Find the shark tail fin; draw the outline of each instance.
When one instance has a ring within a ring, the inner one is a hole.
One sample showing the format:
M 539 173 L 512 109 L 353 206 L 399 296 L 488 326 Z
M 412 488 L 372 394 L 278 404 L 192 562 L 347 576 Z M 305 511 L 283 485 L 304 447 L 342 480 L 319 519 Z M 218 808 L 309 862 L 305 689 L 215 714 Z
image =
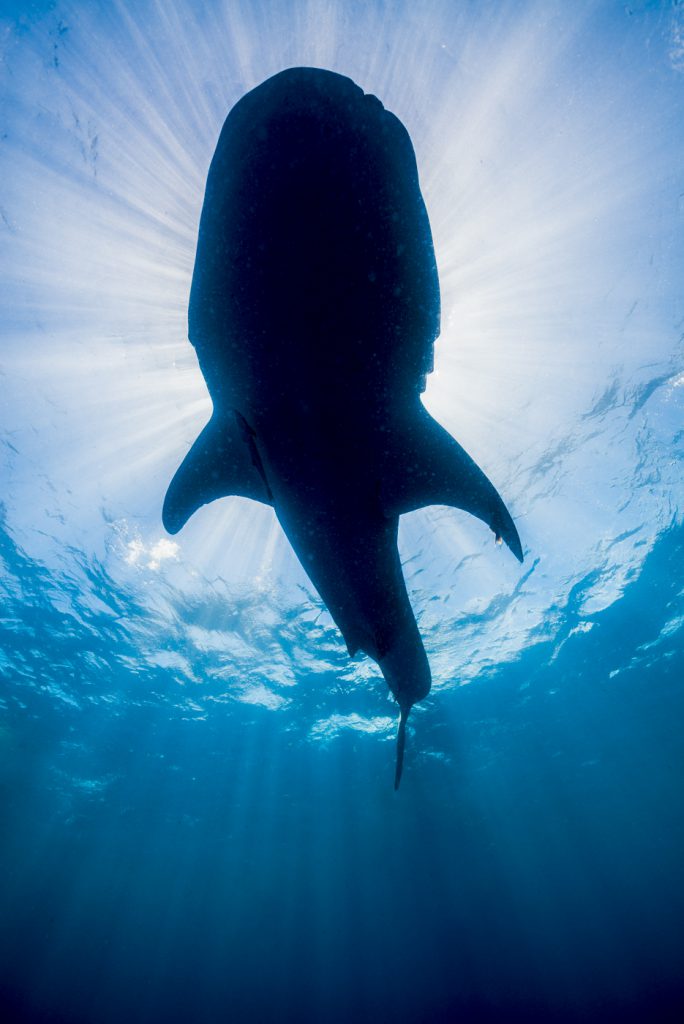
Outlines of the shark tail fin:
M 394 446 L 388 451 L 382 498 L 385 515 L 398 515 L 429 505 L 447 505 L 463 509 L 486 523 L 494 533 L 497 542 L 504 541 L 519 561 L 523 561 L 522 545 L 511 515 L 494 486 L 465 450 L 419 405 L 417 410 L 393 427 Z
M 199 507 L 221 497 L 232 495 L 248 497 L 272 505 L 272 497 L 255 444 L 253 431 L 237 411 L 229 410 L 223 415 L 214 414 L 194 443 L 171 481 L 163 504 L 162 519 L 165 529 L 172 534 L 177 533 Z
M 396 758 L 396 762 L 394 786 L 394 791 L 398 790 L 402 775 L 405 748 L 406 730 L 406 725 L 411 706 L 401 706 L 400 718 L 397 735 Z

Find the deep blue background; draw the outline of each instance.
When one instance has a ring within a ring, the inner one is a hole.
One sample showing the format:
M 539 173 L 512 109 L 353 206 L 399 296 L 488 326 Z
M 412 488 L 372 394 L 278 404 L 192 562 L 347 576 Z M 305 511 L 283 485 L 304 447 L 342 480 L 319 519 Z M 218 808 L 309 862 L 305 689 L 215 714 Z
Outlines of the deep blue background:
M 684 1019 L 683 871 L 684 489 L 684 7 L 679 3 L 321 2 L 101 2 L 2 5 L 0 175 L 0 998 L 3 1022 L 303 1022 L 564 1021 L 677 1022 Z M 187 298 L 206 171 L 222 120 L 240 95 L 277 70 L 299 63 L 348 73 L 402 118 L 414 142 L 440 268 L 444 320 L 425 403 L 494 479 L 516 519 L 527 555 L 522 568 L 454 510 L 432 509 L 402 519 L 400 544 L 411 595 L 434 672 L 434 692 L 412 715 L 402 789 L 392 792 L 396 710 L 369 661 L 352 661 L 266 508 L 230 498 L 204 509 L 172 544 L 160 527 L 161 501 L 172 473 L 209 413 L 206 392 L 186 336 Z
M 130 1020 L 582 1020 L 677 1021 L 682 1009 L 682 722 L 684 661 L 681 581 L 684 533 L 674 526 L 652 550 L 637 581 L 609 609 L 593 617 L 593 630 L 569 637 L 554 660 L 552 644 L 540 644 L 500 671 L 434 705 L 415 729 L 416 746 L 450 722 L 456 740 L 448 774 L 436 760 L 414 764 L 398 795 L 391 792 L 391 746 L 346 738 L 325 754 L 290 735 L 276 736 L 269 711 L 243 721 L 234 712 L 200 723 L 171 720 L 157 708 L 123 704 L 115 714 L 101 705 L 54 714 L 49 696 L 23 688 L 26 706 L 7 716 L 8 755 L 3 773 L 2 992 L 16 1019 L 79 1022 Z M 69 650 L 64 621 L 45 614 L 36 639 L 54 638 L 56 659 Z M 37 595 L 46 581 L 7 543 L 2 553 Z M 64 779 L 113 779 L 107 789 L 65 787 Z M 661 622 L 675 613 L 679 625 L 660 637 Z M 115 680 L 122 694 L 136 688 L 132 677 Z

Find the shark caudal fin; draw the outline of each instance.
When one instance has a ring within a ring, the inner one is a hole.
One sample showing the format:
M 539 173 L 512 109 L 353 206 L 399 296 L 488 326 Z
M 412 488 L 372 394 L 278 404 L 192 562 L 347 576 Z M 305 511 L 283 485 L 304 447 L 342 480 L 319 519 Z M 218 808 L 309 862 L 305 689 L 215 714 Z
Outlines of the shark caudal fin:
M 218 498 L 231 495 L 247 497 L 272 505 L 272 498 L 257 451 L 251 429 L 237 412 L 230 410 L 222 416 L 214 414 L 193 445 L 174 476 L 165 497 L 162 514 L 163 526 L 172 535 L 179 531 L 198 508 Z
M 506 506 L 491 482 L 468 454 L 427 412 L 421 404 L 418 409 L 391 427 L 391 446 L 387 452 L 382 485 L 382 501 L 385 514 L 390 516 L 402 514 L 428 505 L 441 504 L 463 509 L 486 523 L 494 533 L 497 541 L 504 540 L 519 561 L 524 561 L 519 535 Z
M 427 696 L 431 686 L 431 676 L 429 662 L 413 614 L 411 618 L 390 640 L 386 653 L 379 659 L 378 663 L 385 679 L 400 708 L 400 717 L 397 735 L 395 780 L 394 785 L 395 790 L 399 788 L 402 775 L 406 738 L 406 725 L 411 708 Z
M 395 791 L 398 790 L 402 775 L 405 746 L 406 732 L 406 725 L 410 708 L 405 706 L 401 708 L 400 718 L 397 735 L 396 760 L 394 787 Z

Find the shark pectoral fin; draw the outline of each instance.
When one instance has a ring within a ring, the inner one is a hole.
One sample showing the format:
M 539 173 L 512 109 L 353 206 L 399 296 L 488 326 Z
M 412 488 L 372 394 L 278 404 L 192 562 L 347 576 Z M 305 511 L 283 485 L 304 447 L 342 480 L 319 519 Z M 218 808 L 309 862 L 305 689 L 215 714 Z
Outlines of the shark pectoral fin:
M 421 406 L 415 415 L 403 422 L 393 435 L 394 447 L 389 450 L 382 486 L 384 511 L 388 515 L 400 514 L 433 504 L 443 504 L 463 509 L 486 523 L 494 533 L 497 541 L 503 539 L 519 561 L 524 561 L 519 535 L 506 506 L 491 482 L 468 454 Z
M 193 445 L 174 476 L 165 497 L 162 513 L 163 526 L 172 535 L 179 531 L 198 508 L 218 498 L 231 495 L 248 497 L 272 505 L 272 497 L 249 428 L 239 414 L 229 411 L 223 415 L 214 414 Z

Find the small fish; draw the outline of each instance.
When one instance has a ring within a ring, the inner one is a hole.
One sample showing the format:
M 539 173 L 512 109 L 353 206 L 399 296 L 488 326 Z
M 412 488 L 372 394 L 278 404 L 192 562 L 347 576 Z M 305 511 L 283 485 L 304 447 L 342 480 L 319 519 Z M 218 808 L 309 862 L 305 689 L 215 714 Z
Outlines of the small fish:
M 430 668 L 408 597 L 397 548 L 399 515 L 433 503 L 458 507 L 483 520 L 522 562 L 521 542 L 509 513 L 491 482 L 461 447 L 425 410 L 420 397 L 433 366 L 433 349 L 440 322 L 439 285 L 429 221 L 420 190 L 414 150 L 402 122 L 348 78 L 322 69 L 294 68 L 279 73 L 242 97 L 226 118 L 208 174 L 189 307 L 189 333 L 213 402 L 213 413 L 172 480 L 164 502 L 163 523 L 174 534 L 200 506 L 226 495 L 241 495 L 272 506 L 294 550 L 340 630 L 351 656 L 360 650 L 376 661 L 400 708 L 395 787 L 400 785 L 408 712 L 431 690 Z

